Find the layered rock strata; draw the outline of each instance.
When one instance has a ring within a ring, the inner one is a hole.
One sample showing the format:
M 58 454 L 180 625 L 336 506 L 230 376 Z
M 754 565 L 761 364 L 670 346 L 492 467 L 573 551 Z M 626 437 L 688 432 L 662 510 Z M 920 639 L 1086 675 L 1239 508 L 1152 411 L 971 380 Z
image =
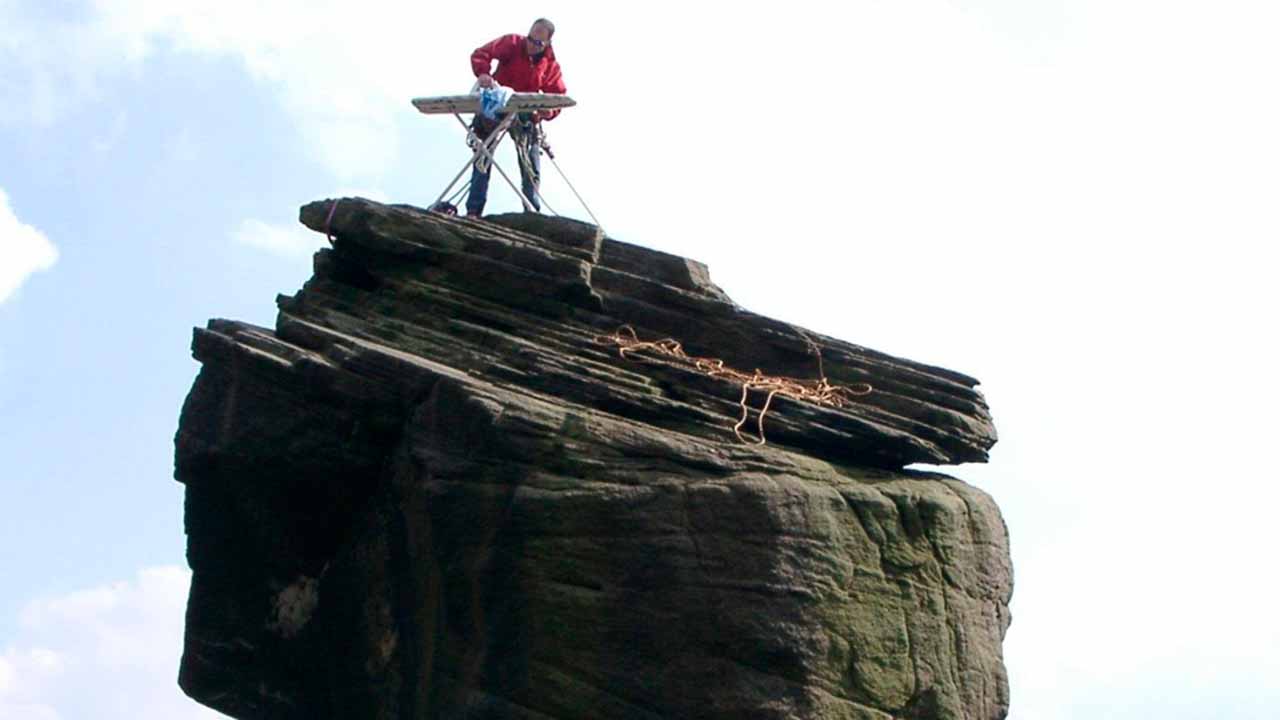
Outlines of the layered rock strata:
M 193 698 L 236 718 L 780 719 L 1003 718 L 1009 701 L 1000 645 L 1009 620 L 1011 573 L 1004 523 L 989 496 L 949 476 L 905 470 L 907 464 L 981 462 L 996 438 L 986 404 L 968 376 L 884 355 L 748 312 L 730 301 L 697 262 L 604 238 L 592 225 L 534 215 L 496 216 L 483 223 L 350 198 L 304 206 L 301 221 L 335 240 L 316 256 L 314 277 L 296 295 L 279 297 L 275 329 L 216 319 L 194 333 L 193 352 L 203 365 L 183 409 L 176 441 L 176 479 L 185 484 L 188 557 L 193 573 L 180 684 Z M 775 397 L 766 423 L 767 445 L 744 444 L 730 430 L 739 416 L 741 386 L 688 367 L 623 356 L 605 339 L 625 324 L 642 339 L 677 338 L 690 355 L 721 358 L 727 366 L 787 377 L 826 376 L 834 386 L 870 385 L 874 391 L 839 408 Z

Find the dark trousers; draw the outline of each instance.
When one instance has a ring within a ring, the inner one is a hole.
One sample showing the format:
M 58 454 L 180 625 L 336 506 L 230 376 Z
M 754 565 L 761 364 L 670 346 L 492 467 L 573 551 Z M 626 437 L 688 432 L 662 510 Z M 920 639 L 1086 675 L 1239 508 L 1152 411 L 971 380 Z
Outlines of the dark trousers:
M 520 162 L 521 184 L 523 193 L 535 210 L 540 210 L 540 201 L 538 195 L 540 184 L 540 166 L 541 144 L 536 124 L 522 116 L 511 127 L 510 133 L 516 143 L 518 156 L 523 156 Z M 483 156 L 475 160 L 466 207 L 467 215 L 480 215 L 486 203 L 492 166 Z M 499 115 L 497 120 L 488 120 L 477 113 L 472 126 L 481 143 L 491 135 L 504 116 Z

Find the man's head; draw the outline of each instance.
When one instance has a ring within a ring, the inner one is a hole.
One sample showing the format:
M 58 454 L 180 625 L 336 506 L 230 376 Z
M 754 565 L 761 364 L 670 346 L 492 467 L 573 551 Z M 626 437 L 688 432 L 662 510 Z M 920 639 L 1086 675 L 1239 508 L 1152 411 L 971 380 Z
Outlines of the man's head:
M 526 49 L 529 55 L 537 55 L 545 51 L 551 44 L 551 39 L 555 31 L 555 26 L 549 19 L 539 18 L 532 25 L 525 41 Z

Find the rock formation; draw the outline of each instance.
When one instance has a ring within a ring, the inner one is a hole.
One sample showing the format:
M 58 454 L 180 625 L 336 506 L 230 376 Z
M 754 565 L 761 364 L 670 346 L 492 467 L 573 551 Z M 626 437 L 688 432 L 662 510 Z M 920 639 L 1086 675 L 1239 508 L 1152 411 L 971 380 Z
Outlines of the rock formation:
M 314 277 L 295 296 L 280 296 L 275 329 L 216 319 L 194 333 L 193 353 L 203 365 L 183 408 L 176 440 L 176 478 L 185 485 L 189 564 L 194 571 L 179 684 L 195 699 L 236 718 L 502 719 L 537 720 L 993 719 L 1006 717 L 1009 694 L 1000 652 L 1012 587 L 1007 532 L 992 499 L 961 481 L 904 466 L 983 461 L 996 436 L 974 378 L 889 356 L 754 314 L 732 303 L 697 262 L 602 237 L 592 225 L 534 215 L 495 216 L 482 223 L 351 198 L 304 206 L 302 223 L 333 236 L 333 247 L 316 253 Z M 642 351 L 623 353 L 609 338 L 626 325 L 642 340 L 677 339 L 690 356 L 716 358 L 747 373 L 828 380 L 832 387 L 870 385 L 873 391 L 836 407 L 775 396 L 764 424 L 767 444 L 744 443 L 732 431 L 742 412 L 740 383 Z

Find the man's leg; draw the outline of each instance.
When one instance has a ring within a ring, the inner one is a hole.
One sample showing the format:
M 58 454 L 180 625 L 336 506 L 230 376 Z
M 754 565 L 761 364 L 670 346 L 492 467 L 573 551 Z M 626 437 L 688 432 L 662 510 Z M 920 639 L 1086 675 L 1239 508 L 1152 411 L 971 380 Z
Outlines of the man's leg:
M 486 203 L 492 164 L 482 154 L 474 159 L 470 188 L 466 204 L 466 211 L 469 216 L 480 216 Z M 478 142 L 484 143 L 489 139 L 499 123 L 476 115 L 473 119 L 471 127 Z
M 531 124 L 526 131 L 522 133 L 520 140 L 526 157 L 528 168 L 522 161 L 521 168 L 522 191 L 535 210 L 540 211 L 540 158 L 541 150 L 536 127 Z
M 490 168 L 487 163 L 483 163 L 485 167 L 483 172 L 480 168 L 483 158 L 478 158 L 473 167 L 470 187 L 466 203 L 466 214 L 470 216 L 480 216 L 486 203 L 490 174 Z

